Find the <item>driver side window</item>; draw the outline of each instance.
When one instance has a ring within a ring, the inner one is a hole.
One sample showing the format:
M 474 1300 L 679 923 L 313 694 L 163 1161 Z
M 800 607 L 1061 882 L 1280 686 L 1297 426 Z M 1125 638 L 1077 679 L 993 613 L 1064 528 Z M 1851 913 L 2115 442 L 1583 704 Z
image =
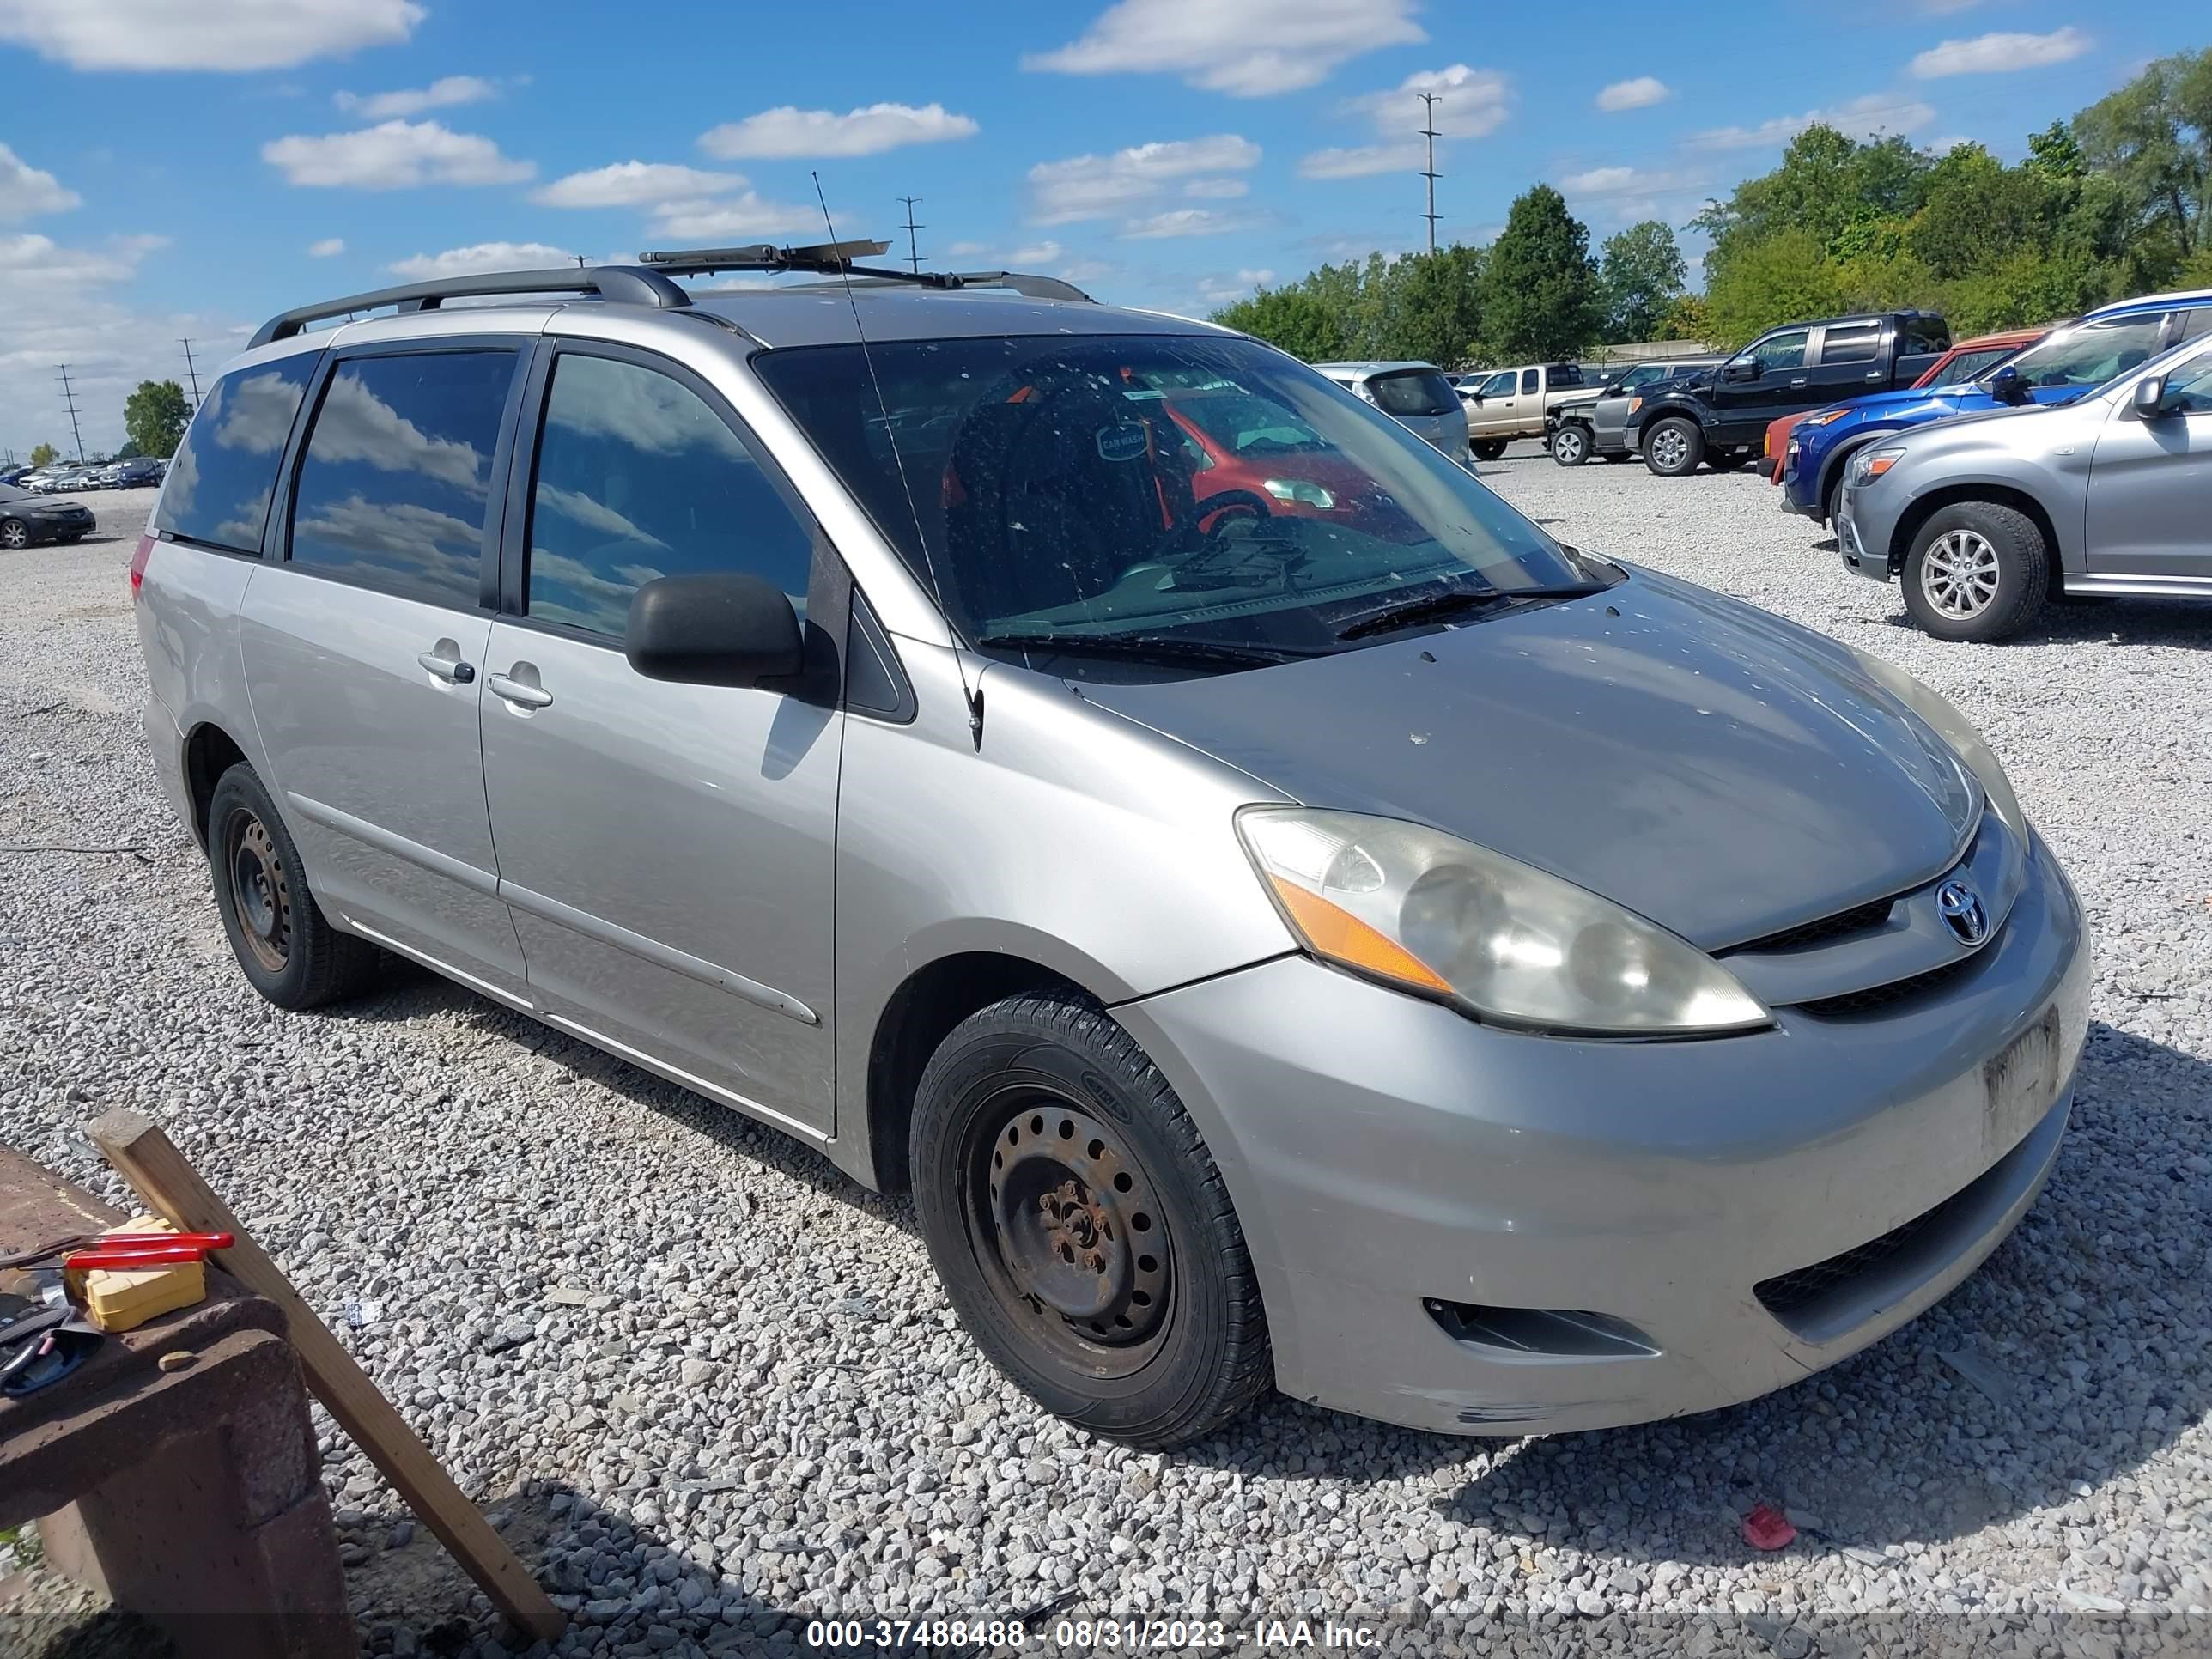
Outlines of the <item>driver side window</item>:
M 1479 395 L 1486 398 L 1510 395 L 1513 392 L 1516 380 L 1515 371 L 1506 370 L 1492 375 L 1480 388 Z
M 1798 329 L 1778 333 L 1755 343 L 1739 356 L 1739 362 L 1757 361 L 1767 373 L 1802 367 L 1809 333 L 1808 330 Z
M 756 574 L 790 595 L 803 616 L 813 551 L 811 529 L 793 512 L 739 437 L 714 409 L 676 378 L 632 362 L 566 352 L 555 363 L 539 444 L 528 536 L 527 610 L 531 617 L 619 637 L 635 589 L 662 575 L 714 572 Z
M 2212 413 L 2212 356 L 2201 356 L 2194 362 L 2178 368 L 2166 379 L 2166 397 L 2179 413 L 2191 416 Z

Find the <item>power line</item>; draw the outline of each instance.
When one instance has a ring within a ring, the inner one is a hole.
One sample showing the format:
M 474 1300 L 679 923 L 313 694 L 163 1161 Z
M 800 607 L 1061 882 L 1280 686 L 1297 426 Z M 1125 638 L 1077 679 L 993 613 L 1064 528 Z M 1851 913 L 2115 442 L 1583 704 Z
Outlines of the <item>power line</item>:
M 200 401 L 201 394 L 197 378 L 196 363 L 192 350 L 192 343 L 188 337 L 181 337 L 191 388 L 192 410 L 196 415 Z
M 915 233 L 924 226 L 917 223 L 914 217 L 914 208 L 921 198 L 910 196 L 902 196 L 897 198 L 906 208 L 907 215 L 903 227 L 908 234 L 910 271 L 919 272 L 918 246 L 915 239 Z
M 58 366 L 59 372 L 58 378 L 64 387 L 65 403 L 71 419 L 78 462 L 82 465 L 85 459 L 83 447 L 78 419 L 78 407 L 69 378 L 68 366 L 64 363 Z
M 1433 107 L 1440 94 L 1422 92 L 1419 95 L 1425 105 L 1425 125 L 1419 131 L 1426 141 L 1426 169 L 1421 174 L 1426 182 L 1426 212 L 1422 216 L 1426 222 L 1428 252 L 1436 252 L 1436 228 L 1438 216 L 1435 209 L 1435 184 L 1438 175 L 1436 170 L 1434 141 L 1439 135 L 1434 126 Z

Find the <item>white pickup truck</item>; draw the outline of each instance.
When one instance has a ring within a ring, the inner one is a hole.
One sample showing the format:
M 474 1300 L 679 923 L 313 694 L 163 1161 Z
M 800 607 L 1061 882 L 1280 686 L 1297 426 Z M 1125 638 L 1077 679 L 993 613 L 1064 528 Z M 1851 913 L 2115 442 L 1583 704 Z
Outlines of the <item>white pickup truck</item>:
M 1470 448 L 1479 460 L 1498 459 L 1513 438 L 1547 438 L 1550 428 L 1549 412 L 1563 400 L 1589 392 L 1596 384 L 1577 362 L 1566 362 L 1501 369 L 1483 377 L 1464 376 L 1458 389 L 1468 415 Z

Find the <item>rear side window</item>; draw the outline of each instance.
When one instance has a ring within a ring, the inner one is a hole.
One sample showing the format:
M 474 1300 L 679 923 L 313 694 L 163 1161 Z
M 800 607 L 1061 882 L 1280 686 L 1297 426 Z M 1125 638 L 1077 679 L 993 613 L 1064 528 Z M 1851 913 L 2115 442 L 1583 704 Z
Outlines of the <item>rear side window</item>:
M 1534 368 L 1522 370 L 1519 392 L 1523 395 L 1534 395 L 1540 391 L 1540 372 Z
M 730 425 L 678 380 L 636 363 L 568 353 L 556 361 L 541 438 L 531 520 L 526 607 L 531 617 L 617 636 L 624 630 L 630 598 L 639 586 L 660 576 L 710 572 L 757 574 L 790 596 L 804 614 L 813 539 Z
M 1948 349 L 1951 342 L 1948 324 L 1941 318 L 1915 316 L 1900 319 L 1901 352 L 1906 356 L 1940 353 Z
M 504 407 L 518 359 L 513 351 L 485 350 L 367 356 L 346 361 L 332 374 L 307 441 L 295 495 L 290 557 L 295 565 L 413 599 L 471 609 L 478 605 L 490 476 Z
M 173 459 L 152 527 L 190 541 L 243 553 L 258 555 L 283 449 L 319 354 L 307 351 L 283 360 L 233 371 L 210 387 Z
M 2212 306 L 2199 306 L 2179 313 L 2181 325 L 2176 341 L 2193 340 L 2212 331 Z
M 1832 326 L 1826 331 L 1821 352 L 1821 362 L 1824 366 L 1871 362 L 1879 355 L 1881 331 L 1879 323 L 1865 323 Z
M 1378 406 L 1389 414 L 1398 416 L 1432 416 L 1456 411 L 1459 406 L 1455 390 L 1439 370 L 1410 370 L 1376 376 L 1369 383 Z

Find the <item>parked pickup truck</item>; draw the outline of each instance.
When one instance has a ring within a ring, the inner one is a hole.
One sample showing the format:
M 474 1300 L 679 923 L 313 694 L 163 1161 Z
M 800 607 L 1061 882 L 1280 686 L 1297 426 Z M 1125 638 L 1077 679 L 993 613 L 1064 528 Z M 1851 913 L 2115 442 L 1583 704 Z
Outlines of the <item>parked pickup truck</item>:
M 1579 363 L 1557 362 L 1495 371 L 1474 387 L 1460 387 L 1460 396 L 1467 411 L 1471 451 L 1479 460 L 1497 460 L 1514 438 L 1548 436 L 1550 411 L 1564 399 L 1592 390 L 1592 381 Z
M 1605 371 L 1599 385 L 1563 397 L 1548 411 L 1547 446 L 1554 461 L 1562 465 L 1580 465 L 1594 453 L 1610 460 L 1626 459 L 1632 451 L 1626 428 L 1631 403 L 1647 389 L 1674 375 L 1716 366 L 1723 360 L 1714 356 L 1699 356 L 1613 367 Z
M 1654 473 L 1668 477 L 1689 474 L 1703 461 L 1723 468 L 1743 465 L 1756 453 L 1767 425 L 1782 415 L 1910 386 L 1950 347 L 1949 330 L 1941 315 L 1918 311 L 1900 311 L 1791 324 L 1768 331 L 1715 368 L 1662 382 L 1630 414 L 1629 437 Z

